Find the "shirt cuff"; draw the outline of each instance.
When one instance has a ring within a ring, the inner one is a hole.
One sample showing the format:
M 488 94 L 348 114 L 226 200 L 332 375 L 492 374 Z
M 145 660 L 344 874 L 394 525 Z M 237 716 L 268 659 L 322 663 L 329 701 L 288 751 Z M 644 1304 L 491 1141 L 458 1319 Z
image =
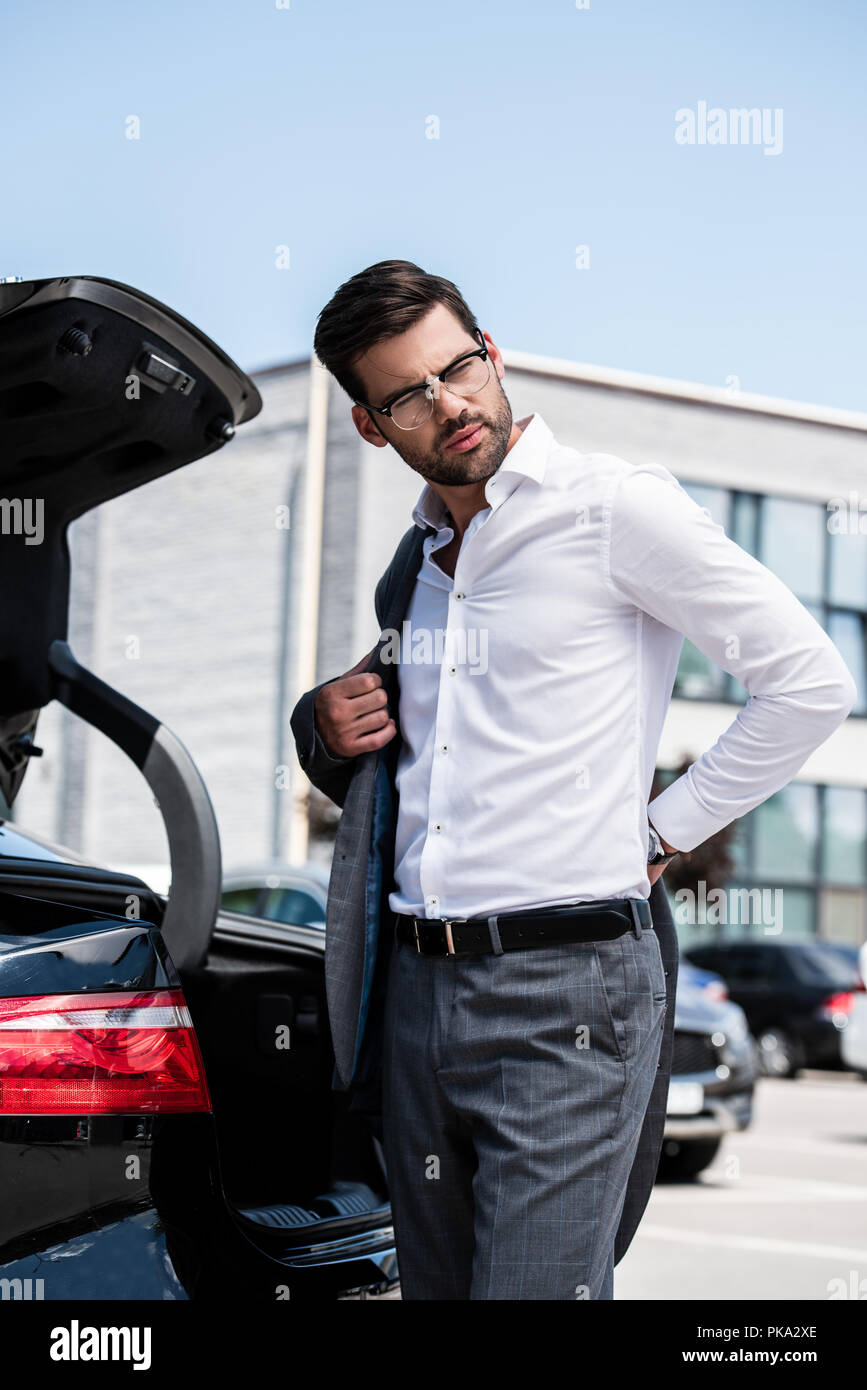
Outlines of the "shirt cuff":
M 687 853 L 701 844 L 729 823 L 710 811 L 698 801 L 689 781 L 688 773 L 684 773 L 668 786 L 648 804 L 647 811 L 648 819 L 661 838 L 678 850 Z

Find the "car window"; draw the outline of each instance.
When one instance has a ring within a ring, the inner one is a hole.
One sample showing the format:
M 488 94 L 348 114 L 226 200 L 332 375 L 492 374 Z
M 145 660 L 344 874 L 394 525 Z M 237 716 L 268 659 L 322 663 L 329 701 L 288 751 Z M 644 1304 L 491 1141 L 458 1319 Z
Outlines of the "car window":
M 689 948 L 685 957 L 697 968 L 716 971 L 719 967 L 719 952 L 710 947 Z
M 792 976 L 783 951 L 775 946 L 756 945 L 744 948 L 738 952 L 740 959 L 738 983 L 780 985 L 791 983 Z
M 843 990 L 855 988 L 858 978 L 857 964 L 849 961 L 838 951 L 817 942 L 800 944 L 787 952 L 789 963 L 796 978 L 803 983 Z
M 262 915 L 268 919 L 289 924 L 319 924 L 324 922 L 325 918 L 324 910 L 316 898 L 301 889 L 283 888 L 272 891 L 268 897 Z
M 754 958 L 750 948 L 737 948 L 734 947 L 706 953 L 702 951 L 701 958 L 694 954 L 693 959 L 704 967 L 716 971 L 727 981 L 736 982 L 753 977 L 752 963 Z
M 221 906 L 227 910 L 250 915 L 258 915 L 258 909 L 261 890 L 258 886 L 227 891 L 222 895 Z

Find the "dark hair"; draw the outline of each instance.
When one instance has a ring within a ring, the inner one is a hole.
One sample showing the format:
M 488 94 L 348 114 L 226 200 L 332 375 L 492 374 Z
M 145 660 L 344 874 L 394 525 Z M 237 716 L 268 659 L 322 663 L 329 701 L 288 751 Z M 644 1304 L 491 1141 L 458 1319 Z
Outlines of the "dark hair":
M 448 279 L 427 273 L 414 263 L 403 260 L 385 260 L 370 266 L 342 284 L 319 315 L 314 338 L 314 352 L 354 402 L 365 398 L 364 387 L 352 364 L 376 343 L 406 331 L 418 322 L 437 304 L 445 305 L 472 336 L 477 334 L 476 320 L 456 285 Z

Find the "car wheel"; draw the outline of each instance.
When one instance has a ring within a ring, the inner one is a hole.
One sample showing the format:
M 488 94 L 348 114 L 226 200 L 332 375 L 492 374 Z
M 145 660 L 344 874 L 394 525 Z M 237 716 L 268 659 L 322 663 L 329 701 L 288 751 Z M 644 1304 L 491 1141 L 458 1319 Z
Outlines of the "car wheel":
M 766 1076 L 794 1079 L 797 1075 L 801 1061 L 798 1049 L 793 1039 L 781 1029 L 770 1028 L 761 1033 L 757 1039 L 761 1072 Z
M 714 1159 L 721 1145 L 721 1138 L 689 1141 L 670 1140 L 664 1141 L 659 1163 L 657 1176 L 663 1179 L 676 1180 L 686 1180 L 694 1177 L 708 1166 Z

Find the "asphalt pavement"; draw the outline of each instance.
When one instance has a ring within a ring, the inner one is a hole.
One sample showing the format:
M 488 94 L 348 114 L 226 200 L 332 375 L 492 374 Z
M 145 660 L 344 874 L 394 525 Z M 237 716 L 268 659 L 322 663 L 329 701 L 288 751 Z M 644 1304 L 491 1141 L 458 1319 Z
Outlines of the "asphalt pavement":
M 759 1080 L 751 1127 L 727 1137 L 712 1165 L 691 1182 L 657 1183 L 631 1248 L 615 1270 L 615 1300 L 796 1300 L 867 1299 L 867 1084 L 852 1074 L 812 1072 L 792 1080 Z
M 690 1182 L 657 1182 L 631 1248 L 615 1270 L 614 1300 L 686 1301 L 767 1300 L 867 1300 L 867 1083 L 849 1073 L 807 1072 L 793 1080 L 761 1079 L 757 1084 L 752 1126 L 727 1137 L 712 1165 Z

